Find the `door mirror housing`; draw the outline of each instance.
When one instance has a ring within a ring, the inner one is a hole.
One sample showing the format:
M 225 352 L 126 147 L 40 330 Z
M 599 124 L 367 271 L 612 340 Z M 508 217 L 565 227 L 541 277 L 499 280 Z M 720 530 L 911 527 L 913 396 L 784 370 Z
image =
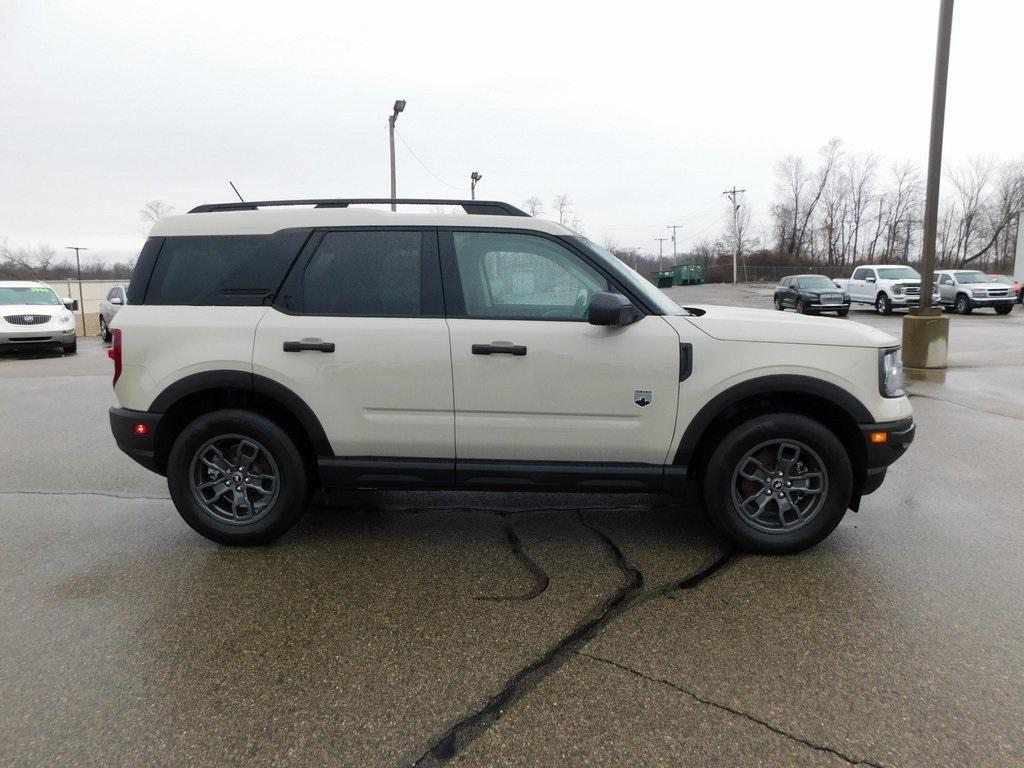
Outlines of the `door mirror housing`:
M 868 276 L 870 277 L 865 278 L 865 282 L 870 283 L 875 283 L 876 281 L 876 277 L 872 277 Z
M 65 297 L 61 299 L 61 302 L 66 309 L 70 311 L 78 311 L 79 307 L 78 301 L 69 297 Z
M 638 321 L 643 315 L 626 297 L 616 293 L 608 292 L 598 292 L 591 297 L 588 309 L 588 322 L 593 325 L 606 326 L 624 326 Z

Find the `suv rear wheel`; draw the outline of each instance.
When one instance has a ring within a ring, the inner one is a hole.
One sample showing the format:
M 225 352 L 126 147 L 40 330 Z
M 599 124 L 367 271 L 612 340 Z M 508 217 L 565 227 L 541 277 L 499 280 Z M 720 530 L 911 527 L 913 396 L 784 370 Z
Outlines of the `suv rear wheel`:
M 747 551 L 774 554 L 797 552 L 823 540 L 841 521 L 850 501 L 853 484 L 853 472 L 847 452 L 834 433 L 820 423 L 802 415 L 782 413 L 757 417 L 734 428 L 719 444 L 710 458 L 703 485 L 705 504 L 712 523 L 725 536 Z
M 203 415 L 187 426 L 176 439 L 169 457 L 167 472 L 169 491 L 176 507 L 183 518 L 193 529 L 211 540 L 226 544 L 260 544 L 272 541 L 292 527 L 302 515 L 307 502 L 308 479 L 302 455 L 288 436 L 277 424 L 261 415 L 246 410 L 220 410 Z

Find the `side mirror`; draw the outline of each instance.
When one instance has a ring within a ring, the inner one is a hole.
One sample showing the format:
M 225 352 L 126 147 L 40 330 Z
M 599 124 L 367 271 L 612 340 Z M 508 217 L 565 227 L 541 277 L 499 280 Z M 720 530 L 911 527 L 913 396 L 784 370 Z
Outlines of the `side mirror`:
M 65 297 L 61 299 L 61 302 L 67 310 L 74 311 L 78 311 L 79 307 L 78 300 L 73 299 L 69 297 Z
M 111 305 L 121 305 L 123 304 L 123 300 L 119 297 L 115 297 L 110 300 Z
M 874 283 L 876 282 L 876 278 L 874 277 L 868 277 L 864 280 L 868 283 Z
M 592 296 L 588 310 L 588 322 L 593 325 L 606 326 L 624 326 L 638 321 L 642 317 L 642 313 L 625 297 L 620 294 L 608 292 L 599 292 Z

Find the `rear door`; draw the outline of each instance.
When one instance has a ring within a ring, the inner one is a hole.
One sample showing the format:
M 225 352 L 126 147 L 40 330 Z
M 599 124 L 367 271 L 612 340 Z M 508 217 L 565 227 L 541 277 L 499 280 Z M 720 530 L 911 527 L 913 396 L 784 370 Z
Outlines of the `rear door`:
M 376 457 L 454 459 L 454 409 L 449 336 L 443 313 L 436 230 L 428 228 L 369 228 L 330 230 L 313 234 L 256 332 L 253 372 L 282 384 L 304 400 L 319 418 L 336 457 Z
M 586 322 L 589 299 L 597 292 L 621 289 L 583 254 L 554 237 L 525 231 L 442 230 L 440 236 L 451 341 L 456 413 L 457 464 L 460 475 L 471 471 L 472 460 L 535 462 L 635 462 L 662 465 L 674 433 L 680 371 L 680 338 L 661 316 L 647 315 L 636 323 L 621 327 L 598 327 Z

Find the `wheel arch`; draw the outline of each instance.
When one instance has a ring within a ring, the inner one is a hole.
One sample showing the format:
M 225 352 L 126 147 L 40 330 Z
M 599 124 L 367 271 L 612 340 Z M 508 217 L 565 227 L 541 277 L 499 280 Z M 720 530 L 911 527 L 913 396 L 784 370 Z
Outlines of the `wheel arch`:
M 198 373 L 179 380 L 162 391 L 154 400 L 149 411 L 162 414 L 154 439 L 156 465 L 159 472 L 166 473 L 167 461 L 174 442 L 184 427 L 202 414 L 225 408 L 241 408 L 253 411 L 271 419 L 289 434 L 311 466 L 318 456 L 332 456 L 333 452 L 321 423 L 309 405 L 295 393 L 280 383 L 266 377 L 242 371 L 218 370 Z
M 866 475 L 867 454 L 859 424 L 875 421 L 870 412 L 860 400 L 836 384 L 805 376 L 782 374 L 761 377 L 742 382 L 716 395 L 699 411 L 686 428 L 673 461 L 674 465 L 686 468 L 687 476 L 694 478 L 702 476 L 717 440 L 734 427 L 753 416 L 769 412 L 788 412 L 801 414 L 818 420 L 834 432 L 848 451 L 854 471 L 855 489 L 851 504 L 855 510 Z

